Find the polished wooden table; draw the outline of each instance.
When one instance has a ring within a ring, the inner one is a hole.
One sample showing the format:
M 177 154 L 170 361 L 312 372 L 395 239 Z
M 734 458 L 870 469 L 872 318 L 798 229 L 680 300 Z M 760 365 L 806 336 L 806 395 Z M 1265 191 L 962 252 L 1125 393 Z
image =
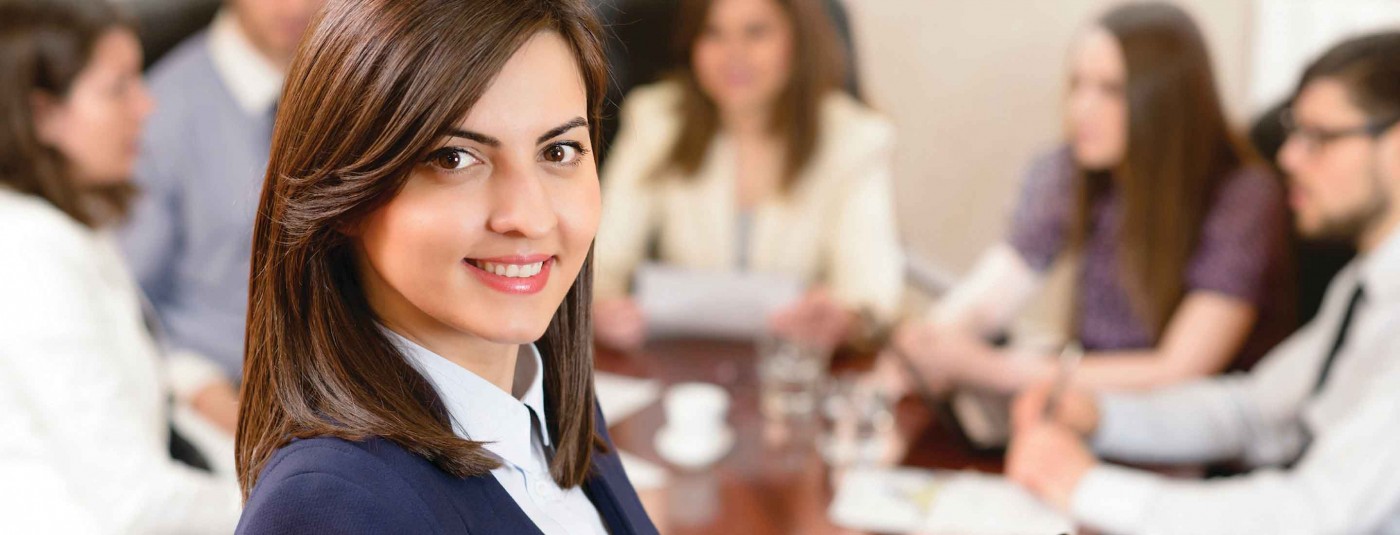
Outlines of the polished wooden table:
M 670 466 L 655 452 L 654 437 L 666 418 L 659 402 L 621 422 L 611 424 L 610 432 L 617 447 L 669 469 L 672 474 L 664 488 L 642 492 L 642 498 L 662 533 L 739 535 L 848 533 L 828 522 L 826 512 L 833 495 L 832 473 L 815 449 L 814 429 L 783 432 L 767 425 L 760 411 L 755 352 L 751 344 L 704 341 L 677 341 L 652 344 L 633 355 L 598 350 L 597 369 L 620 374 L 657 379 L 666 385 L 692 381 L 710 382 L 726 389 L 732 397 L 729 421 L 737 440 L 731 452 L 714 465 L 699 471 L 688 471 Z M 903 448 L 903 466 L 1001 472 L 1002 460 L 998 455 L 974 452 L 917 400 L 905 399 L 895 409 L 899 443 Z M 837 373 L 868 368 L 870 357 L 838 357 L 832 366 Z

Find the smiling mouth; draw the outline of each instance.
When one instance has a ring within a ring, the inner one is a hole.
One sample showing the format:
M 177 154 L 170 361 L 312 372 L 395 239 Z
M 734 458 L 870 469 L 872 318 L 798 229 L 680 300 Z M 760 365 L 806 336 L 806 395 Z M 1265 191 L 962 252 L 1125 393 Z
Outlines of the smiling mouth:
M 497 263 L 471 259 L 467 259 L 468 263 L 481 270 L 498 276 L 510 278 L 529 278 L 537 275 L 542 271 L 546 261 L 535 262 L 528 264 Z
M 556 262 L 556 257 L 545 255 L 534 255 L 504 258 L 480 259 L 464 258 L 463 262 L 477 279 L 489 288 L 508 294 L 521 295 L 535 294 L 543 290 L 549 278 L 552 265 Z

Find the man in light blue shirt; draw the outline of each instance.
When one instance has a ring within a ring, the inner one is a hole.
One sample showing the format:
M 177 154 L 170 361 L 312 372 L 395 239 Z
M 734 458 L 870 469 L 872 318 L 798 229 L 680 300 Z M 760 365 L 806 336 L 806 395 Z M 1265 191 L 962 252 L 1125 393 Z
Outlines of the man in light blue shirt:
M 187 39 L 151 69 L 148 82 L 158 105 L 147 126 L 135 178 L 142 194 L 122 235 L 124 253 L 166 329 L 171 349 L 198 352 L 216 363 L 234 381 L 241 376 L 251 237 L 255 210 L 268 159 L 274 115 L 285 72 L 303 32 L 324 0 L 228 0 L 210 28 Z M 219 423 L 231 427 L 236 415 L 236 393 L 230 388 L 206 402 L 217 404 L 206 412 L 227 414 Z

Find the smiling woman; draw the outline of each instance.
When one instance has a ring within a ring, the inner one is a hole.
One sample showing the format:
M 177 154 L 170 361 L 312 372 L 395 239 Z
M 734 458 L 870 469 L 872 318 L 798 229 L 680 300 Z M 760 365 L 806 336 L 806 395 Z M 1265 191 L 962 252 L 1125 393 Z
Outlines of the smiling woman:
M 279 115 L 254 238 L 246 362 L 237 453 L 239 474 L 248 501 L 239 532 L 655 533 L 613 453 L 593 396 L 590 332 L 591 245 L 599 222 L 600 194 L 592 147 L 606 77 L 596 24 L 582 2 L 531 0 L 342 0 L 330 2 L 293 60 Z

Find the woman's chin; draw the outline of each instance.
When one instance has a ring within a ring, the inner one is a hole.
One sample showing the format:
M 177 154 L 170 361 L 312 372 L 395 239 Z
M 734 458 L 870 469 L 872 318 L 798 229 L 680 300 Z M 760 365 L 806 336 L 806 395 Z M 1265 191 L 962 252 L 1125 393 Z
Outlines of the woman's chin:
M 481 338 L 499 344 L 524 344 L 533 343 L 543 337 L 548 325 L 547 321 L 543 323 L 535 322 L 522 322 L 518 324 L 494 325 L 489 328 L 476 330 L 475 334 Z

